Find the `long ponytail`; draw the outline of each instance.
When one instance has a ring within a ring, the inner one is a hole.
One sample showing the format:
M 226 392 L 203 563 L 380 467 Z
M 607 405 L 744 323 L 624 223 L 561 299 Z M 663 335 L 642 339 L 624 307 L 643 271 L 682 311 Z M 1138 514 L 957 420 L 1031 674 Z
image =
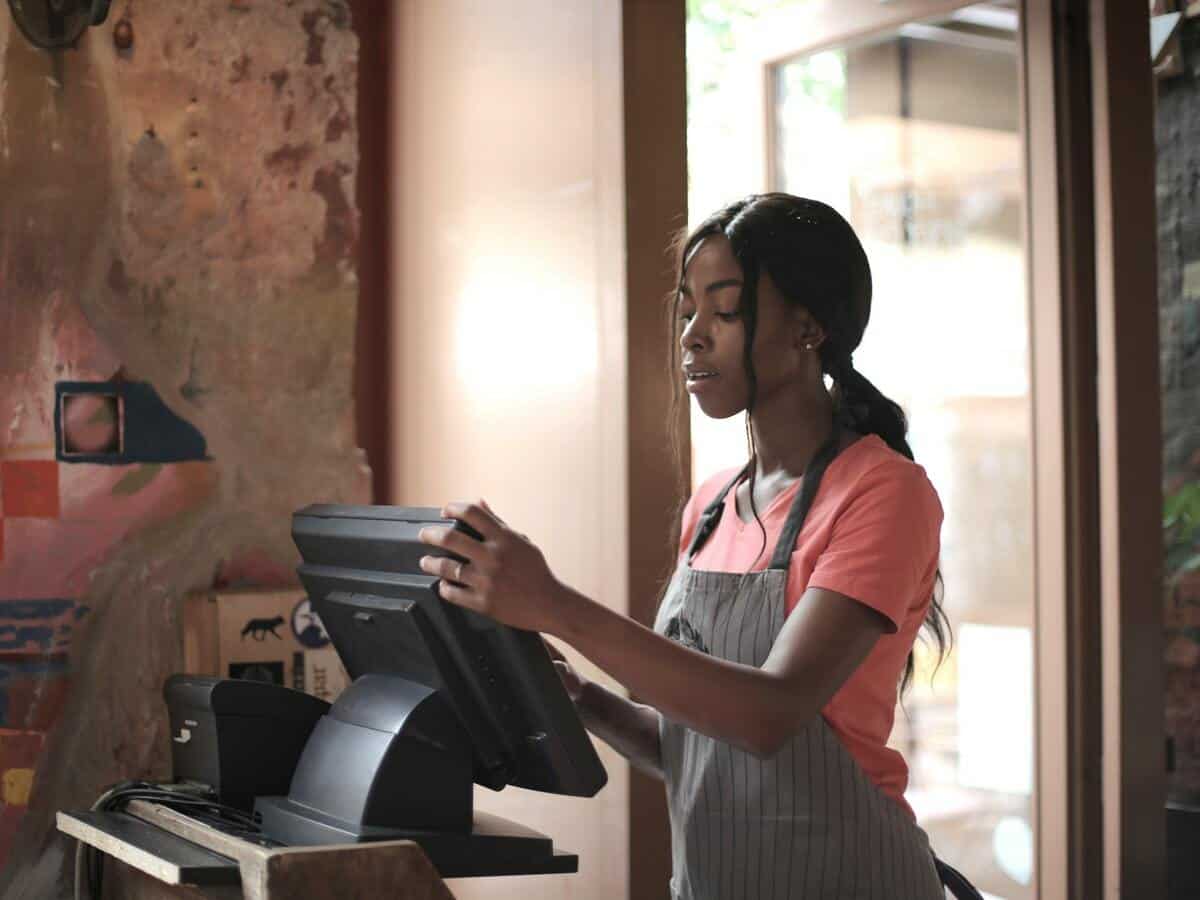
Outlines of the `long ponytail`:
M 901 407 L 883 394 L 863 375 L 855 369 L 850 357 L 846 356 L 836 361 L 827 362 L 823 359 L 824 366 L 834 380 L 832 395 L 837 410 L 845 422 L 861 433 L 878 435 L 895 451 L 912 460 L 914 455 L 907 441 L 907 419 Z
M 875 434 L 885 441 L 891 449 L 913 461 L 913 453 L 907 441 L 907 419 L 901 407 L 877 389 L 873 383 L 854 368 L 851 358 L 847 355 L 825 364 L 834 381 L 833 396 L 836 416 L 850 428 L 862 434 Z M 933 637 L 938 649 L 939 666 L 952 645 L 952 630 L 942 604 L 943 581 L 940 569 L 936 572 L 934 589 L 923 625 Z M 904 694 L 911 683 L 915 670 L 915 652 L 909 651 L 900 685 L 900 694 Z

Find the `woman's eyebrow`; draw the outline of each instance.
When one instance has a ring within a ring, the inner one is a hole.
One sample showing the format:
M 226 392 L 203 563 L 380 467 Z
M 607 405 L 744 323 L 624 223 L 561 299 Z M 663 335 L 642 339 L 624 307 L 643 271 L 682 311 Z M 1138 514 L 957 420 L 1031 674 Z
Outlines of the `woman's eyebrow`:
M 740 279 L 731 278 L 716 281 L 709 284 L 705 289 L 705 293 L 711 293 L 729 287 L 742 287 L 743 283 Z
M 739 279 L 732 278 L 715 281 L 705 286 L 704 293 L 709 294 L 722 289 L 730 287 L 743 287 L 743 282 Z M 691 292 L 686 284 L 679 285 L 679 293 L 684 296 L 691 297 Z

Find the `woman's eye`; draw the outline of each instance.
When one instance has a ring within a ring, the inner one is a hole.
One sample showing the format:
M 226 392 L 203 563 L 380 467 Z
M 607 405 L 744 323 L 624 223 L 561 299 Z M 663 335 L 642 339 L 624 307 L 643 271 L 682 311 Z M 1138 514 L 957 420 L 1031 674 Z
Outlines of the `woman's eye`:
M 737 320 L 740 314 L 735 311 L 733 312 L 724 313 L 720 312 L 716 313 L 718 318 L 724 321 L 731 322 Z

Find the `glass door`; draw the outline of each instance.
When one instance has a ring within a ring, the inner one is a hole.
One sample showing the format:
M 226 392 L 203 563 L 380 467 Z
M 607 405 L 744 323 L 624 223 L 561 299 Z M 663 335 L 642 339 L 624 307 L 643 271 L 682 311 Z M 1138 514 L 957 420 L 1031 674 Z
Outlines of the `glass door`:
M 946 515 L 943 536 L 944 602 L 955 632 L 955 651 L 936 671 L 932 651 L 918 647 L 919 672 L 891 737 L 910 763 L 909 801 L 937 850 L 993 896 L 1022 900 L 1034 897 L 1033 529 L 1027 303 L 1022 226 L 1023 191 L 1016 11 L 987 6 L 985 16 L 973 8 L 776 64 L 770 70 L 774 136 L 768 170 L 776 188 L 823 200 L 848 214 L 871 259 L 875 289 L 872 324 L 856 357 L 859 368 L 908 412 L 913 452 L 940 492 Z
M 938 854 L 962 870 L 990 897 L 1029 900 L 1037 896 L 1034 637 L 1035 599 L 1032 421 L 1026 247 L 1023 232 L 1025 189 L 1019 62 L 1019 10 L 1007 2 L 965 6 L 864 34 L 846 9 L 844 33 L 815 46 L 804 16 L 820 18 L 816 4 L 784 3 L 755 13 L 729 30 L 755 60 L 726 64 L 731 71 L 757 65 L 762 72 L 762 187 L 812 197 L 834 205 L 856 227 L 872 265 L 874 288 L 871 325 L 855 358 L 856 366 L 909 414 L 911 447 L 938 490 L 946 513 L 943 535 L 944 604 L 954 630 L 954 650 L 936 671 L 931 649 L 918 645 L 918 674 L 898 713 L 891 743 L 905 755 L 912 773 L 907 797 Z M 694 479 L 746 459 L 745 435 L 740 422 L 714 423 L 693 411 Z M 707 196 L 705 173 L 692 168 L 692 195 Z M 797 51 L 780 53 L 786 22 Z M 691 113 L 695 122 L 710 114 L 702 105 Z M 693 209 L 693 221 L 709 210 Z

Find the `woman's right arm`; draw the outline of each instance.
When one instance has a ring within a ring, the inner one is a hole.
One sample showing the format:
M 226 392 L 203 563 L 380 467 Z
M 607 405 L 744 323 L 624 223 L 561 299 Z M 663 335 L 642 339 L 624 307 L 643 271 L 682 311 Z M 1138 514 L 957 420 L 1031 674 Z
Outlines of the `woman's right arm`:
M 641 772 L 662 780 L 659 728 L 660 713 L 652 707 L 635 703 L 579 675 L 557 648 L 542 639 L 568 694 L 574 703 L 586 728 L 606 742 Z
M 654 778 L 663 780 L 659 735 L 660 714 L 653 707 L 635 703 L 592 681 L 583 681 L 576 704 L 585 726 L 628 760 L 634 768 Z

